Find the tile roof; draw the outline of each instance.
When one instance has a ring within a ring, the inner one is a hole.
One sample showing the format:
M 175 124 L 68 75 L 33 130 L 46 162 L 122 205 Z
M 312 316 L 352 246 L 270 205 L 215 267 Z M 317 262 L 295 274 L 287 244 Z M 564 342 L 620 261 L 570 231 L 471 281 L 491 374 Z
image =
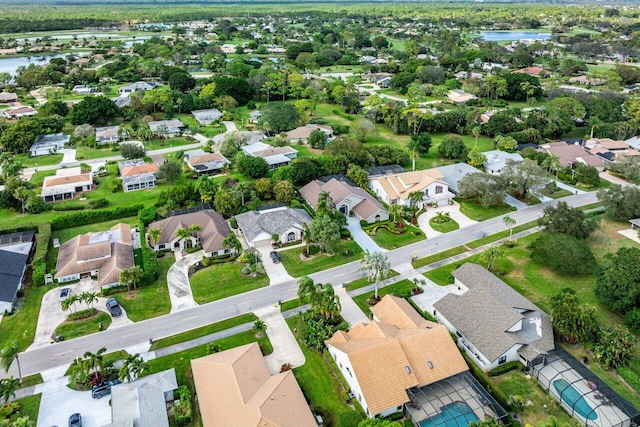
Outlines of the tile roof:
M 443 166 L 437 168 L 443 176 L 443 180 L 448 184 L 449 190 L 455 193 L 455 194 L 459 193 L 459 189 L 458 184 L 463 178 L 469 174 L 476 173 L 485 173 L 466 163 L 457 163 Z
M 142 164 L 140 165 L 130 166 L 122 169 L 121 174 L 124 177 L 130 177 L 143 174 L 155 174 L 159 172 L 159 167 L 154 164 Z
M 265 233 L 270 236 L 273 234 L 280 234 L 293 227 L 302 229 L 302 223 L 310 224 L 312 219 L 304 210 L 300 209 L 288 208 L 284 209 L 280 208 L 266 211 L 251 211 L 238 215 L 235 217 L 239 227 L 249 242 L 251 242 L 261 234 Z
M 305 126 L 301 126 L 290 131 L 286 133 L 289 138 L 294 139 L 308 139 L 313 131 L 319 130 L 332 135 L 333 131 L 332 127 L 313 124 L 309 124 Z
M 600 157 L 590 153 L 582 146 L 574 144 L 570 144 L 560 141 L 541 145 L 538 151 L 546 152 L 558 156 L 561 165 L 566 166 L 580 161 L 588 165 L 598 167 L 604 167 L 604 160 Z
M 362 188 L 351 185 L 334 177 L 327 182 L 323 182 L 318 179 L 311 182 L 303 187 L 299 190 L 300 195 L 315 209 L 320 194 L 324 191 L 328 192 L 335 206 L 339 205 L 348 197 L 352 195 L 361 200 L 352 206 L 352 210 L 356 211 L 360 217 L 366 219 L 380 211 L 386 211 L 382 204 L 375 198 Z
M 405 173 L 382 176 L 373 179 L 370 181 L 377 181 L 388 196 L 390 200 L 395 200 L 400 199 L 404 200 L 408 199 L 410 193 L 417 191 L 421 191 L 429 185 L 435 182 L 440 182 L 444 185 L 446 185 L 442 175 L 439 170 L 434 168 L 434 169 L 406 172 Z
M 161 236 L 158 244 L 166 244 L 175 240 L 177 236 L 177 230 L 181 228 L 187 229 L 191 224 L 197 224 L 201 226 L 203 230 L 198 233 L 201 240 L 203 249 L 206 253 L 215 252 L 224 249 L 223 242 L 226 237 L 231 231 L 228 225 L 221 214 L 213 210 L 204 210 L 196 212 L 173 216 L 154 222 L 149 225 L 150 228 L 158 228 L 162 230 Z

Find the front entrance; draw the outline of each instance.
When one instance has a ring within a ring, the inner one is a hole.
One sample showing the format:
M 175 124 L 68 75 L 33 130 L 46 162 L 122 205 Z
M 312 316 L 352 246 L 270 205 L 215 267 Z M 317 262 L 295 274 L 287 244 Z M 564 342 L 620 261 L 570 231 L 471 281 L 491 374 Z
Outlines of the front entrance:
M 346 216 L 348 215 L 348 207 L 345 205 L 341 205 L 339 209 L 339 212 Z

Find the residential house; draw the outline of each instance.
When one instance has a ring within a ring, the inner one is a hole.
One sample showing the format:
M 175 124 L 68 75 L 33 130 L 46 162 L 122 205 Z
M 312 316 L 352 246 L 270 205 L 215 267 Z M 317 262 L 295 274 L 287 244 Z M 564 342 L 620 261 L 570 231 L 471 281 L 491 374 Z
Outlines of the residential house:
M 124 192 L 153 188 L 156 186 L 156 182 L 159 169 L 158 165 L 152 163 L 150 164 L 141 159 L 136 159 L 132 160 L 127 160 L 118 163 L 119 173 L 121 177 Z
M 488 173 L 493 175 L 497 175 L 501 174 L 508 161 L 518 162 L 522 162 L 524 159 L 520 154 L 516 153 L 510 153 L 499 150 L 493 150 L 482 153 L 485 155 L 486 159 L 483 163 L 484 171 Z
M 29 150 L 31 157 L 54 154 L 63 149 L 65 144 L 69 143 L 71 137 L 67 135 L 63 135 L 62 133 L 56 133 L 58 134 L 39 135 Z
M 591 153 L 578 143 L 570 143 L 562 141 L 539 145 L 538 151 L 557 156 L 561 166 L 574 166 L 580 163 L 594 167 L 600 171 L 604 170 L 605 164 L 605 160 L 600 156 Z
M 210 174 L 217 174 L 223 172 L 226 166 L 230 164 L 230 161 L 220 153 L 208 153 L 200 149 L 184 152 L 184 159 L 190 169 L 199 174 L 205 173 Z
M 454 403 L 468 415 L 465 419 L 453 420 L 458 425 L 468 425 L 470 421 L 477 421 L 489 417 L 499 419 L 507 415 L 496 402 L 487 399 L 488 395 L 468 372 L 468 367 L 445 326 L 425 320 L 405 299 L 387 295 L 371 309 L 375 317 L 371 322 L 358 324 L 347 331 L 338 331 L 325 343 L 329 354 L 347 382 L 351 393 L 370 418 L 382 417 L 401 412 L 416 425 L 441 425 L 443 414 Z
M 248 121 L 253 124 L 257 124 L 262 114 L 259 110 L 253 110 L 255 111 L 251 111 L 250 114 Z
M 192 114 L 199 123 L 204 126 L 208 125 L 219 120 L 224 115 L 216 108 L 211 108 L 213 109 L 197 110 L 192 111 Z
M 93 188 L 93 179 L 91 173 L 82 173 L 80 167 L 69 168 L 56 170 L 56 175 L 45 177 L 42 185 L 41 196 L 45 202 L 55 202 L 70 199 L 75 197 L 77 193 L 91 191 Z
M 117 126 L 97 127 L 95 130 L 95 139 L 97 144 L 100 145 L 111 144 L 118 143 L 120 139 L 120 125 L 115 125 Z
M 387 211 L 379 201 L 365 190 L 359 187 L 342 175 L 332 175 L 334 176 L 322 177 L 311 182 L 306 185 L 299 190 L 300 195 L 304 198 L 307 203 L 316 209 L 319 196 L 322 192 L 328 192 L 335 207 L 346 216 L 354 215 L 357 219 L 366 221 L 370 223 L 389 220 L 389 215 Z
M 279 167 L 288 165 L 291 161 L 293 159 L 297 157 L 297 150 L 289 146 L 276 147 L 260 142 L 254 143 L 242 146 L 242 150 L 248 155 L 263 158 L 267 163 L 271 170 L 279 168 Z
M 131 105 L 131 100 L 132 99 L 127 96 L 121 96 L 119 97 L 111 98 L 114 102 L 118 108 L 124 108 Z
M 462 71 L 460 71 L 454 74 L 455 78 L 459 80 L 468 79 L 483 79 L 484 75 L 482 73 L 472 72 Z
M 235 54 L 236 52 L 236 45 L 232 44 L 223 44 L 220 48 L 221 51 L 226 54 Z
M 204 252 L 207 257 L 217 256 L 234 253 L 235 249 L 224 246 L 223 240 L 232 232 L 221 214 L 213 210 L 203 210 L 201 211 L 171 216 L 162 220 L 151 223 L 148 228 L 156 228 L 162 231 L 160 238 L 157 242 L 151 241 L 153 249 L 157 252 L 164 250 L 172 250 L 177 249 L 184 250 L 190 247 L 202 246 Z M 178 230 L 183 229 L 188 230 L 191 225 L 199 225 L 201 230 L 193 233 L 190 237 L 184 238 L 178 236 Z
M 32 257 L 35 250 L 35 235 L 34 231 L 26 231 L 22 232 L 0 235 L 0 314 L 5 313 L 9 313 L 13 311 L 18 297 L 18 292 L 22 289 L 24 276 L 27 267 Z
M 590 138 L 585 141 L 584 147 L 591 153 L 601 157 L 605 160 L 605 164 L 613 163 L 622 159 L 623 157 L 636 156 L 640 155 L 640 152 L 634 149 L 631 149 L 629 145 L 624 141 L 618 140 L 613 140 L 609 138 Z
M 111 405 L 112 423 L 104 427 L 111 427 L 131 426 L 140 427 L 169 427 L 167 404 L 174 401 L 174 392 L 178 387 L 175 370 L 172 368 L 167 370 L 139 378 L 133 381 L 119 384 L 111 387 Z
M 120 96 L 127 96 L 132 93 L 138 92 L 142 92 L 155 89 L 160 85 L 154 82 L 148 82 L 140 81 L 122 87 L 118 89 Z
M 252 427 L 268 426 L 273 427 L 317 427 L 317 423 L 297 382 L 292 369 L 271 375 L 264 360 L 259 345 L 255 342 L 192 360 L 191 365 L 203 427 L 235 426 Z
M 458 344 L 482 370 L 489 371 L 504 363 L 518 361 L 526 366 L 540 354 L 545 354 L 555 348 L 551 319 L 547 314 L 504 282 L 480 265 L 472 263 L 466 263 L 452 273 L 455 280 L 454 284 L 464 291 L 463 295 L 448 294 L 434 304 L 436 318 L 458 337 Z
M 310 225 L 312 219 L 304 210 L 285 207 L 280 207 L 271 209 L 245 212 L 235 217 L 239 228 L 250 247 L 267 247 L 271 244 L 273 235 L 278 235 L 279 242 L 284 243 L 289 243 L 302 240 L 304 224 Z
M 637 94 L 637 93 L 640 88 L 640 83 L 635 83 L 633 84 L 623 88 L 622 92 L 626 94 Z
M 313 124 L 307 124 L 307 125 L 296 128 L 286 133 L 292 143 L 299 142 L 304 143 L 308 143 L 308 139 L 313 131 L 323 131 L 327 138 L 334 136 L 333 135 L 333 128 L 329 126 Z
M 442 175 L 442 180 L 447 183 L 449 191 L 455 195 L 459 194 L 460 191 L 459 186 L 460 181 L 469 174 L 478 173 L 483 172 L 466 163 L 456 163 L 454 164 L 442 166 L 437 168 Z
M 72 90 L 73 93 L 77 95 L 88 95 L 96 91 L 96 89 L 87 85 L 75 85 Z
M 108 230 L 97 232 L 91 232 L 74 237 L 60 246 L 56 269 L 55 278 L 60 284 L 89 277 L 97 277 L 98 284 L 102 289 L 120 285 L 120 271 L 133 267 L 134 263 L 131 228 L 128 224 L 119 223 Z
M 522 74 L 526 74 L 537 77 L 544 77 L 551 74 L 549 72 L 542 69 L 541 67 L 537 66 L 531 66 L 533 67 L 528 67 L 520 69 L 513 71 L 515 73 Z
M 18 106 L 6 109 L 3 113 L 6 118 L 11 119 L 19 119 L 23 117 L 29 117 L 33 116 L 37 114 L 37 110 L 30 106 Z
M 475 95 L 468 93 L 461 89 L 453 89 L 455 90 L 450 90 L 448 93 L 448 97 L 449 101 L 456 103 L 463 103 L 468 101 L 471 100 L 478 99 Z
M 624 141 L 627 146 L 636 150 L 636 151 L 640 151 L 640 137 L 636 136 L 634 136 Z
M 17 94 L 9 92 L 0 92 L 0 102 L 3 103 L 9 103 L 18 102 L 18 98 Z
M 569 80 L 570 83 L 574 83 L 581 84 L 589 86 L 597 86 L 602 85 L 606 83 L 607 82 L 603 79 L 593 77 L 589 77 L 584 75 L 579 75 L 581 76 L 571 77 Z
M 382 201 L 388 204 L 398 204 L 404 206 L 410 206 L 417 205 L 420 209 L 426 205 L 444 205 L 448 204 L 453 195 L 449 192 L 448 185 L 443 179 L 442 174 L 436 169 L 429 169 L 396 174 L 392 174 L 369 179 L 368 186 Z M 411 193 L 420 193 L 422 197 L 421 201 L 417 201 L 411 200 Z
M 172 120 L 152 121 L 148 123 L 149 128 L 156 136 L 160 136 L 166 138 L 171 138 L 179 136 L 185 126 L 181 121 L 177 119 Z

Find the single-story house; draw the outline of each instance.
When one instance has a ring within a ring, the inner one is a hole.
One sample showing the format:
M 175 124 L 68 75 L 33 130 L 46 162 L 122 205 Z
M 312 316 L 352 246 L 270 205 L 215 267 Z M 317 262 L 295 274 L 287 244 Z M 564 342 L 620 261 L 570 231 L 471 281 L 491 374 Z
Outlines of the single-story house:
M 384 202 L 388 204 L 398 204 L 404 206 L 409 206 L 416 205 L 420 208 L 426 205 L 444 205 L 448 204 L 453 195 L 449 192 L 448 185 L 443 179 L 442 175 L 435 167 L 434 169 L 422 170 L 382 176 L 369 179 L 368 184 L 369 188 Z M 423 197 L 419 202 L 411 200 L 410 195 L 416 192 L 420 193 Z
M 120 271 L 133 267 L 134 263 L 131 228 L 128 224 L 120 223 L 105 231 L 91 232 L 77 236 L 61 245 L 56 266 L 56 272 L 54 277 L 59 283 L 63 283 L 89 277 L 97 277 L 98 283 L 101 288 L 107 288 L 120 285 Z
M 360 220 L 364 220 L 370 223 L 389 220 L 389 213 L 379 201 L 365 190 L 357 186 L 345 177 L 339 175 L 337 176 L 331 176 L 329 180 L 324 182 L 323 177 L 310 182 L 299 190 L 301 196 L 315 209 L 320 195 L 323 191 L 329 193 L 335 207 L 346 216 L 353 215 Z
M 242 150 L 247 154 L 251 156 L 264 158 L 271 170 L 279 168 L 279 167 L 288 165 L 291 161 L 297 157 L 297 150 L 289 146 L 276 147 L 260 142 L 254 143 L 242 146 Z
M 462 71 L 460 71 L 454 74 L 455 78 L 459 80 L 464 79 L 483 79 L 484 75 L 482 73 L 472 72 Z
M 131 104 L 131 100 L 132 99 L 127 96 L 121 96 L 119 97 L 111 98 L 114 102 L 118 108 L 124 108 L 130 105 Z
M 602 85 L 606 83 L 605 80 L 599 78 L 584 76 L 586 75 L 579 75 L 581 76 L 571 77 L 569 80 L 570 83 L 574 83 L 583 84 L 589 86 L 595 86 Z
M 513 71 L 513 73 L 523 74 L 527 74 L 533 76 L 540 77 L 544 77 L 551 74 L 547 71 L 546 71 L 539 66 L 532 66 Z
M 329 353 L 348 384 L 352 394 L 370 418 L 385 417 L 400 411 L 416 425 L 422 425 L 425 419 L 428 425 L 441 425 L 436 421 L 441 419 L 447 405 L 455 402 L 464 407 L 471 417 L 460 421 L 459 425 L 487 417 L 500 418 L 506 414 L 500 406 L 486 399 L 485 392 L 468 372 L 468 366 L 445 326 L 425 320 L 406 300 L 387 294 L 381 301 L 372 308 L 374 319 L 368 323 L 360 323 L 352 327 L 348 332 L 338 331 L 325 343 Z
M 0 92 L 0 102 L 4 103 L 8 103 L 17 102 L 19 98 L 18 98 L 17 94 L 9 92 Z
M 4 117 L 11 119 L 19 119 L 23 117 L 29 117 L 33 116 L 37 114 L 37 110 L 30 106 L 18 106 L 4 110 Z
M 151 90 L 157 88 L 159 84 L 152 82 L 146 82 L 140 81 L 122 87 L 118 89 L 119 95 L 125 95 L 136 92 Z
M 600 171 L 604 170 L 605 164 L 605 159 L 590 152 L 584 147 L 578 143 L 570 143 L 562 141 L 539 145 L 538 151 L 555 155 L 558 157 L 561 166 L 573 166 L 579 163 L 594 167 Z
M 538 356 L 547 353 L 555 348 L 552 324 L 550 316 L 482 266 L 472 263 L 466 263 L 452 273 L 455 280 L 454 284 L 464 291 L 463 295 L 448 294 L 434 304 L 436 318 L 458 337 L 458 344 L 482 370 L 489 371 L 504 363 L 518 361 L 526 366 Z
M 96 89 L 87 85 L 75 85 L 72 90 L 73 93 L 79 95 L 87 95 L 92 93 L 96 91 Z
M 626 145 L 627 145 L 631 148 L 636 149 L 634 150 L 640 151 L 640 137 L 636 136 L 634 136 L 624 141 Z
M 506 164 L 510 160 L 516 162 L 522 162 L 524 159 L 520 154 L 516 153 L 510 153 L 499 150 L 493 150 L 482 153 L 485 155 L 486 159 L 483 163 L 483 167 L 486 172 L 493 175 L 497 175 L 501 174 Z
M 119 142 L 120 136 L 119 134 L 120 130 L 120 125 L 115 125 L 117 126 L 97 127 L 95 130 L 95 139 L 97 144 L 102 145 L 107 144 L 111 144 Z
M 269 427 L 318 427 L 316 421 L 291 369 L 271 376 L 258 345 L 256 342 L 191 360 L 191 365 L 203 427 L 235 426 L 252 427 L 271 426 Z
M 63 135 L 62 133 L 56 133 L 58 134 L 39 135 L 29 150 L 31 158 L 32 157 L 53 154 L 64 148 L 65 144 L 69 143 L 71 137 L 67 135 Z
M 93 179 L 91 173 L 82 173 L 80 167 L 69 168 L 56 170 L 56 175 L 45 177 L 42 185 L 41 196 L 45 202 L 55 202 L 73 198 L 78 193 L 90 191 L 93 189 Z
M 262 247 L 271 245 L 272 235 L 277 234 L 281 243 L 288 243 L 302 240 L 304 224 L 310 225 L 312 219 L 304 210 L 284 207 L 277 208 L 259 211 L 249 211 L 236 216 L 238 227 L 243 234 L 249 246 L 254 247 Z
M 148 123 L 149 128 L 155 135 L 167 138 L 170 138 L 179 136 L 185 126 L 181 121 L 177 119 L 172 120 L 152 121 Z
M 478 99 L 475 95 L 468 93 L 463 90 L 459 89 L 453 89 L 455 90 L 450 90 L 448 93 L 448 98 L 451 102 L 458 103 L 463 103 L 468 101 L 471 100 Z
M 456 163 L 454 164 L 442 166 L 437 168 L 442 175 L 441 179 L 447 183 L 449 191 L 455 195 L 459 194 L 459 184 L 461 180 L 469 174 L 482 172 L 481 171 L 466 163 Z
M 18 291 L 22 289 L 24 276 L 27 267 L 32 257 L 35 250 L 35 233 L 31 231 L 22 232 L 0 235 L 0 314 L 7 312 L 12 312 L 18 297 Z
M 203 173 L 214 174 L 221 173 L 230 162 L 226 157 L 219 153 L 208 153 L 200 149 L 184 152 L 184 159 L 190 169 L 199 174 Z
M 250 112 L 249 121 L 249 123 L 257 124 L 262 114 L 259 110 L 255 110 Z
M 178 387 L 175 370 L 172 368 L 161 372 L 139 378 L 133 381 L 111 386 L 111 405 L 112 423 L 104 427 L 134 426 L 139 427 L 169 427 L 167 404 L 174 401 L 174 392 Z
M 307 143 L 310 136 L 312 132 L 318 130 L 324 132 L 327 137 L 333 137 L 333 129 L 329 126 L 313 124 L 307 124 L 306 126 L 302 126 L 292 130 L 286 133 L 292 142 L 300 142 Z
M 223 114 L 216 108 L 211 108 L 213 109 L 197 110 L 192 111 L 192 113 L 195 118 L 201 125 L 205 126 L 210 124 L 222 118 Z
M 177 248 L 184 250 L 189 247 L 196 247 L 200 244 L 204 250 L 205 256 L 209 257 L 235 253 L 235 249 L 223 246 L 223 241 L 231 232 L 229 226 L 226 222 L 221 214 L 213 210 L 203 210 L 201 211 L 172 216 L 150 224 L 148 228 L 156 228 L 161 230 L 161 235 L 158 241 L 151 241 L 152 247 L 156 252 L 163 250 L 172 250 Z M 184 229 L 188 230 L 191 225 L 199 225 L 201 230 L 193 233 L 187 238 L 178 237 L 178 229 Z
M 121 178 L 124 192 L 134 191 L 144 189 L 152 188 L 156 186 L 156 182 L 159 171 L 158 165 L 152 163 L 150 164 L 141 159 L 137 159 L 133 160 L 127 160 L 118 163 L 119 171 Z

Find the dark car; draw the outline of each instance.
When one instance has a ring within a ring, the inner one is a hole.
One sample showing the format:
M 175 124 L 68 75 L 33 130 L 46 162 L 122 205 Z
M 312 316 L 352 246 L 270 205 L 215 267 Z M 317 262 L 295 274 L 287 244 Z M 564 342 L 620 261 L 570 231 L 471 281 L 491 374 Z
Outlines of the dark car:
M 120 316 L 122 314 L 122 310 L 119 304 L 115 298 L 110 298 L 106 301 L 106 305 L 112 317 Z
M 68 426 L 71 427 L 82 427 L 82 418 L 80 414 L 78 413 L 74 413 L 69 417 Z
M 111 387 L 115 386 L 116 385 L 121 384 L 121 382 L 120 380 L 116 378 L 116 379 L 108 381 L 107 384 Z
M 95 385 L 92 389 L 92 398 L 96 399 L 100 399 L 102 397 L 111 393 L 111 386 L 107 383 L 100 383 L 102 384 Z
M 271 260 L 272 258 L 273 263 L 280 263 L 281 261 L 281 259 L 279 253 L 275 251 L 271 251 L 270 254 Z
M 65 288 L 61 288 L 59 294 L 59 300 L 61 301 L 69 297 L 71 293 L 71 289 L 67 287 L 63 287 Z

